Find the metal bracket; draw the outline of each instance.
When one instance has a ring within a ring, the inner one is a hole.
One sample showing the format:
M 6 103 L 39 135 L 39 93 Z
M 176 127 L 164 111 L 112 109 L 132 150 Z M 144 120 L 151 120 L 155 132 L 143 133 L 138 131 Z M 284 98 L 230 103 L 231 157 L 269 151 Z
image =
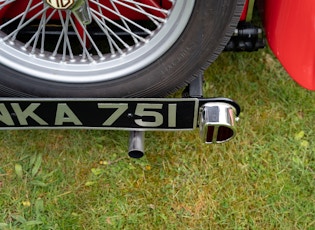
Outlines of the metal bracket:
M 188 87 L 189 89 L 189 97 L 192 98 L 202 98 L 203 96 L 203 84 L 204 78 L 203 74 L 199 74 L 196 79 L 193 80 Z

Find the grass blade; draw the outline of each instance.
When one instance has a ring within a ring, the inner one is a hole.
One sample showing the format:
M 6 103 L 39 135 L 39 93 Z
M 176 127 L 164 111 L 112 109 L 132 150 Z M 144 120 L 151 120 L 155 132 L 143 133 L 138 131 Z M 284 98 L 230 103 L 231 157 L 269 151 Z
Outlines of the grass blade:
M 18 178 L 22 179 L 23 177 L 23 169 L 21 164 L 15 164 L 15 172 Z
M 41 166 L 42 162 L 42 155 L 40 154 L 38 154 L 34 163 L 34 165 L 31 172 L 32 177 L 34 177 L 38 172 Z

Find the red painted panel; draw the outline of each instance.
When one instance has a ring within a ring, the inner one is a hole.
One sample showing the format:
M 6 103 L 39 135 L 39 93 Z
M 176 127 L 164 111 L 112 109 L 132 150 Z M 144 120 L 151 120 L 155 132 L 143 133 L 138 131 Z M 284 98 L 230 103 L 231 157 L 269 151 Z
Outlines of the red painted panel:
M 246 0 L 246 2 L 244 8 L 244 9 L 241 16 L 240 21 L 245 21 L 246 19 L 248 10 L 249 0 Z
M 315 90 L 315 0 L 309 0 L 298 1 L 294 0 L 265 0 L 264 11 L 265 28 L 268 41 L 271 48 L 279 60 L 294 80 L 304 87 L 311 90 Z

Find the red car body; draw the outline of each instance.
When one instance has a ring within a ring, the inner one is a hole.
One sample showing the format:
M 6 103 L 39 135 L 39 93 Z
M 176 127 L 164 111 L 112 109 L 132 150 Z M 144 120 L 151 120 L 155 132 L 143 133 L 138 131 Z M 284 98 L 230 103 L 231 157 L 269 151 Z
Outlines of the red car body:
M 270 47 L 276 56 L 292 78 L 302 86 L 310 90 L 315 90 L 315 0 L 309 0 L 297 1 L 295 0 L 261 0 L 258 5 L 263 13 L 263 18 L 266 37 Z

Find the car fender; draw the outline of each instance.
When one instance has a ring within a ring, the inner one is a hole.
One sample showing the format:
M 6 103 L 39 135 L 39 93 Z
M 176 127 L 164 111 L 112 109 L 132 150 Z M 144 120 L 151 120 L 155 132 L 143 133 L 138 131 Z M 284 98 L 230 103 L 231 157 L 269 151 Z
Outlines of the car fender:
M 292 78 L 302 86 L 310 90 L 315 90 L 315 0 L 309 0 L 298 1 L 294 0 L 261 0 L 258 4 L 263 13 L 265 33 L 269 45 L 276 56 Z

